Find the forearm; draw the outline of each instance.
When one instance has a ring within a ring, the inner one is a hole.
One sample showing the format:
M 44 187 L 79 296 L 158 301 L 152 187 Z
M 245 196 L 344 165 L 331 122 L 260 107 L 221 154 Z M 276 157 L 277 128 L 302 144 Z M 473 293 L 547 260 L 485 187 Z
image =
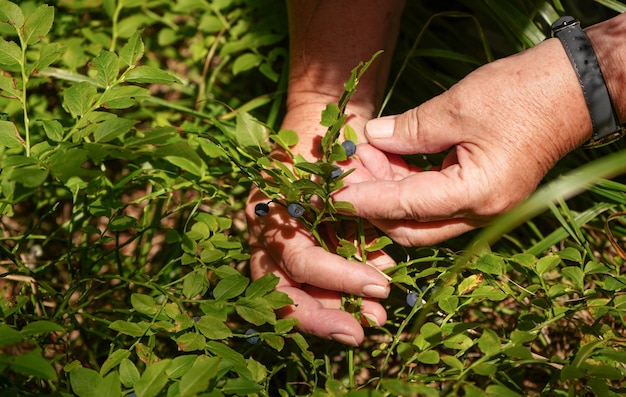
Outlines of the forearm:
M 350 72 L 359 62 L 368 60 L 377 50 L 385 51 L 372 65 L 360 81 L 357 90 L 350 103 L 348 113 L 352 125 L 360 134 L 364 122 L 373 116 L 383 95 L 391 56 L 396 38 L 404 0 L 362 0 L 345 2 L 322 0 L 317 1 L 297 0 L 288 0 L 290 28 L 290 75 L 287 102 L 287 114 L 282 127 L 296 129 L 305 125 L 318 126 L 322 109 L 329 103 L 336 102 L 343 91 L 343 83 L 350 77 Z M 315 147 L 314 140 L 322 129 L 309 127 L 306 131 L 297 131 L 300 135 L 299 151 L 306 155 Z
M 587 34 L 595 51 L 615 108 L 618 115 L 622 123 L 626 122 L 626 14 L 622 14 L 607 21 L 595 25 L 586 29 Z

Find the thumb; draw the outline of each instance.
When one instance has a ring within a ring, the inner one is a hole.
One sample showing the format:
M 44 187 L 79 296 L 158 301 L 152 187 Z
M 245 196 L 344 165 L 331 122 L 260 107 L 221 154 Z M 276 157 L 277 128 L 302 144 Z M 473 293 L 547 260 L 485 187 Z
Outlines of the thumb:
M 410 110 L 402 114 L 382 117 L 370 120 L 366 123 L 365 132 L 370 144 L 386 152 L 399 154 L 436 153 L 443 151 L 458 143 L 457 129 L 452 127 L 452 123 L 448 120 L 450 116 L 444 114 L 445 112 L 437 111 L 437 107 L 428 102 L 418 107 Z M 427 110 L 433 111 L 427 115 Z

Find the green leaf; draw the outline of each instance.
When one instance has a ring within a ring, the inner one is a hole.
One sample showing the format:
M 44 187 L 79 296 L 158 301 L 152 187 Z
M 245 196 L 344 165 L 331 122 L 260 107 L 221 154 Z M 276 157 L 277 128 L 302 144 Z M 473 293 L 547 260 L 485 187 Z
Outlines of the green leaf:
M 477 298 L 484 298 L 488 299 L 492 301 L 500 301 L 505 299 L 507 295 L 499 288 L 496 286 L 491 286 L 488 285 L 476 288 L 472 293 L 472 297 Z
M 268 139 L 268 131 L 266 127 L 257 120 L 247 113 L 239 111 L 241 112 L 237 112 L 236 119 L 235 134 L 238 145 L 243 148 L 249 147 L 258 149 L 262 151 L 268 151 L 270 147 Z
M 9 1 L 5 0 L 0 0 L 0 22 L 4 22 L 14 26 L 17 30 L 21 28 L 24 24 L 24 16 L 22 10 L 15 4 Z
M 155 83 L 162 84 L 181 83 L 180 79 L 168 72 L 151 66 L 142 65 L 135 68 L 126 74 L 124 81 L 134 83 Z
M 365 248 L 366 253 L 367 252 L 376 252 L 381 250 L 387 246 L 393 244 L 393 241 L 388 237 L 386 236 L 382 236 L 377 238 Z
M 246 297 L 249 298 L 261 297 L 274 290 L 280 279 L 272 273 L 267 273 L 259 278 L 253 281 L 247 288 L 245 294 Z
M 183 293 L 186 297 L 190 299 L 198 295 L 202 295 L 208 287 L 208 282 L 206 272 L 199 269 L 197 269 L 185 276 L 183 283 Z
M 471 338 L 463 334 L 458 334 L 450 337 L 444 340 L 444 346 L 451 349 L 459 350 L 464 351 L 472 347 L 474 343 Z
M 356 144 L 358 144 L 358 136 L 355 130 L 350 125 L 346 124 L 344 127 L 344 139 L 347 140 L 354 142 Z
M 314 163 L 306 162 L 300 162 L 295 164 L 295 168 L 306 172 L 310 174 L 318 175 L 322 175 L 324 174 L 321 168 L 318 164 Z
M 38 187 L 42 185 L 46 180 L 48 175 L 48 169 L 43 169 L 37 165 L 32 165 L 34 166 L 29 166 L 14 168 L 9 171 L 9 177 L 14 180 L 18 182 L 25 187 Z
M 582 263 L 582 256 L 580 251 L 572 247 L 568 247 L 563 250 L 556 253 L 556 254 L 564 260 L 567 260 L 572 261 L 576 263 Z
M 131 127 L 135 125 L 136 121 L 128 119 L 122 118 L 113 118 L 104 121 L 98 125 L 94 132 L 94 137 L 95 141 L 103 143 L 112 141 L 119 136 L 124 134 L 130 131 Z
M 253 394 L 262 391 L 263 387 L 255 382 L 254 381 L 241 378 L 234 379 L 228 379 L 225 384 L 222 390 L 223 394 L 246 395 Z
M 340 115 L 340 110 L 337 104 L 332 103 L 327 105 L 325 109 L 322 112 L 320 124 L 325 127 L 330 127 L 336 122 Z
M 158 158 L 163 158 L 172 164 L 187 172 L 197 176 L 202 176 L 204 173 L 204 163 L 198 154 L 190 147 L 188 143 L 184 141 L 180 141 L 172 144 L 166 145 L 154 151 L 153 155 Z
M 103 376 L 107 374 L 110 370 L 120 364 L 123 360 L 128 358 L 130 355 L 130 351 L 123 349 L 118 349 L 109 355 L 105 361 L 100 369 L 100 375 Z
M 206 342 L 206 338 L 201 334 L 193 332 L 189 332 L 184 334 L 176 339 L 176 341 L 179 350 L 187 352 L 198 351 L 204 349 Z
M 510 338 L 513 343 L 517 345 L 522 345 L 528 342 L 530 342 L 536 339 L 537 335 L 535 333 L 529 332 L 524 331 L 514 330 L 511 334 Z
M 120 377 L 117 372 L 113 372 L 105 377 L 98 390 L 98 394 L 102 396 L 121 396 L 121 388 Z
M 23 143 L 19 134 L 17 128 L 14 123 L 7 121 L 0 120 L 0 146 L 10 148 L 15 148 L 23 146 Z
M 284 148 L 293 146 L 297 144 L 299 140 L 299 136 L 298 135 L 295 131 L 291 130 L 280 130 L 277 135 L 274 135 L 275 140 L 277 138 L 280 140 L 281 146 L 286 147 Z
M 523 396 L 511 390 L 504 386 L 500 385 L 491 385 L 486 388 L 486 396 L 489 397 L 521 397 Z
M 144 53 L 144 44 L 141 38 L 141 32 L 137 31 L 132 35 L 128 41 L 122 48 L 119 55 L 120 59 L 125 65 L 130 66 L 134 66 L 142 57 Z
M 217 375 L 221 359 L 217 357 L 210 357 L 202 355 L 203 356 L 198 356 L 190 370 L 182 376 L 179 385 L 179 395 L 184 396 L 191 396 L 207 390 L 210 383 Z
M 51 28 L 54 20 L 54 8 L 47 5 L 41 5 L 31 14 L 27 18 L 24 23 L 23 30 L 24 40 L 30 45 L 34 44 L 38 42 L 47 35 Z
M 184 356 L 179 356 L 173 359 L 171 364 L 166 371 L 166 373 L 170 378 L 175 379 L 181 378 L 185 373 L 187 373 L 194 363 L 197 357 L 193 355 L 182 355 Z
M 145 333 L 146 335 L 149 325 L 145 323 L 139 323 L 131 322 L 123 320 L 117 320 L 109 325 L 109 328 L 120 333 L 128 335 L 135 337 L 142 337 Z
M 0 323 L 0 346 L 10 345 L 23 341 L 24 337 L 20 332 L 12 328 L 5 324 Z
M 131 294 L 131 305 L 137 312 L 151 316 L 155 315 L 159 311 L 159 307 L 153 298 L 147 295 L 136 293 Z
M 451 313 L 455 312 L 458 306 L 459 302 L 459 300 L 457 296 L 449 296 L 438 301 L 438 304 L 439 308 L 447 313 Z
M 503 275 L 505 268 L 504 260 L 500 257 L 496 255 L 491 254 L 487 254 L 481 256 L 477 261 L 474 267 L 484 273 L 498 275 Z
M 108 225 L 108 229 L 113 232 L 118 232 L 125 231 L 136 225 L 137 221 L 134 217 L 128 216 L 117 216 L 110 221 Z
M 486 376 L 490 376 L 494 375 L 497 371 L 497 366 L 491 363 L 482 363 L 472 368 L 473 372 L 477 374 L 477 375 Z
M 137 104 L 137 100 L 142 99 L 149 98 L 150 95 L 146 89 L 141 87 L 130 85 L 123 86 L 114 86 L 104 92 L 100 99 L 102 106 L 108 109 L 125 109 L 133 106 Z
M 579 267 L 575 266 L 568 266 L 561 270 L 562 274 L 569 278 L 573 283 L 576 288 L 581 291 L 584 290 L 584 273 Z
M 222 300 L 226 300 L 234 298 L 242 294 L 245 290 L 249 282 L 249 279 L 239 274 L 229 276 L 220 280 L 214 289 L 213 292 L 215 299 Z
M 233 64 L 233 74 L 236 75 L 256 67 L 263 61 L 263 57 L 260 55 L 252 53 L 245 53 L 236 58 Z
M 217 316 L 210 314 L 205 314 L 200 318 L 196 324 L 197 329 L 204 335 L 208 338 L 212 340 L 219 340 L 226 339 L 232 336 L 232 332 L 230 328 L 226 325 L 224 321 Z
M 99 390 L 98 390 L 104 379 L 95 371 L 91 369 L 81 367 L 71 371 L 69 374 L 72 390 L 78 397 L 101 397 Z
M 94 103 L 97 92 L 96 87 L 86 82 L 80 82 L 69 87 L 63 94 L 63 107 L 75 118 L 81 118 L 90 110 Z
M 433 350 L 429 350 L 418 354 L 417 358 L 419 362 L 421 362 L 425 364 L 432 364 L 430 365 L 438 364 L 440 360 L 440 356 L 438 352 Z
M 55 332 L 64 332 L 65 330 L 63 327 L 53 322 L 45 320 L 37 320 L 39 321 L 34 321 L 26 325 L 20 332 L 25 336 L 38 335 L 50 333 Z
M 557 267 L 561 261 L 560 257 L 553 255 L 549 255 L 543 257 L 539 259 L 537 263 L 536 270 L 539 275 L 542 275 Z
M 348 259 L 353 258 L 355 254 L 357 254 L 358 250 L 354 243 L 348 240 L 339 237 L 339 245 L 336 249 L 336 253 L 342 257 Z
M 461 371 L 465 369 L 465 365 L 457 358 L 453 356 L 443 356 L 445 357 L 441 357 L 441 361 L 445 363 L 445 364 L 454 369 Z
M 223 361 L 223 363 L 230 363 L 233 367 L 234 371 L 243 377 L 247 379 L 251 379 L 251 375 L 247 367 L 247 363 L 243 355 L 221 342 L 213 341 L 209 341 L 206 346 L 209 351 L 216 356 L 221 358 Z
M 106 88 L 114 84 L 116 81 L 119 74 L 119 61 L 117 56 L 115 53 L 108 51 L 101 51 L 93 60 L 91 64 L 93 68 L 97 71 L 95 78 L 98 83 Z
M 136 382 L 140 379 L 140 374 L 135 365 L 131 360 L 125 358 L 121 360 L 119 366 L 120 380 L 125 387 L 133 387 Z
M 481 352 L 488 356 L 494 355 L 498 354 L 501 350 L 501 345 L 499 337 L 497 335 L 493 330 L 486 328 L 481 336 L 478 340 L 478 346 Z
M 17 98 L 21 97 L 22 92 L 16 85 L 16 80 L 9 76 L 0 76 L 0 91 L 4 92 L 3 96 Z M 0 59 L 2 56 L 1 51 L 0 53 Z M 0 64 L 2 64 L 1 58 L 0 60 Z M 5 119 L 0 121 L 6 121 Z
M 157 396 L 167 383 L 169 379 L 165 376 L 165 372 L 171 364 L 171 359 L 165 359 L 152 363 L 145 371 L 140 378 L 135 384 L 135 391 L 138 397 L 153 397 Z
M 59 121 L 55 120 L 42 120 L 42 124 L 44 128 L 47 138 L 54 142 L 62 142 L 64 134 L 63 127 Z
M 0 37 L 0 65 L 5 65 L 9 68 L 14 68 L 18 67 L 21 63 L 21 51 L 19 47 L 16 43 L 11 41 L 7 41 Z
M 242 297 L 236 301 L 235 308 L 236 312 L 245 320 L 256 325 L 261 325 L 266 323 L 275 324 L 276 320 L 275 312 L 268 302 L 262 298 L 252 298 Z

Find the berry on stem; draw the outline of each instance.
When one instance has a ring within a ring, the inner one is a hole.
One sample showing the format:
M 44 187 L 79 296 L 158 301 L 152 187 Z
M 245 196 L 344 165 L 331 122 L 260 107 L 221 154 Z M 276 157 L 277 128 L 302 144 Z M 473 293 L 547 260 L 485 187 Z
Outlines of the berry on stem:
M 245 332 L 245 335 L 247 335 L 246 340 L 248 343 L 253 344 L 257 344 L 260 340 L 260 338 L 257 331 L 251 328 Z
M 255 207 L 255 214 L 258 216 L 262 217 L 268 215 L 270 208 L 268 204 L 269 203 L 260 202 L 262 203 L 257 203 Z
M 414 291 L 410 292 L 409 292 L 406 297 L 406 302 L 409 307 L 414 307 L 418 301 L 419 300 L 420 300 L 418 293 Z
M 347 140 L 342 143 L 342 145 L 348 157 L 349 157 L 353 156 L 356 152 L 356 148 L 357 148 L 356 144 L 352 141 L 351 140 Z
M 304 212 L 305 211 L 303 206 L 299 203 L 290 203 L 287 208 L 289 215 L 295 218 L 298 218 L 303 216 Z
M 333 170 L 331 174 L 331 176 L 334 180 L 335 179 L 341 176 L 343 172 L 343 171 L 339 166 L 335 165 Z

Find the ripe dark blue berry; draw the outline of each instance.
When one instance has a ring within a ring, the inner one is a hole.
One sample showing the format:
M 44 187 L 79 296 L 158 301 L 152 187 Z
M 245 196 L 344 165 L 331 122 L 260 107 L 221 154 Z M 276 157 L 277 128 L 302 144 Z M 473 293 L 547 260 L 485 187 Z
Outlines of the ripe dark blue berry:
M 253 329 L 248 329 L 245 333 L 245 335 L 249 335 L 246 337 L 246 341 L 251 344 L 257 344 L 260 340 L 260 338 L 257 331 Z
M 262 217 L 268 215 L 270 208 L 268 204 L 263 202 L 259 203 L 257 203 L 255 207 L 255 214 L 258 216 Z
M 289 215 L 295 218 L 298 218 L 303 216 L 304 212 L 304 208 L 301 204 L 297 203 L 290 203 L 287 208 Z
M 406 295 L 406 302 L 408 306 L 413 307 L 415 306 L 418 301 L 419 300 L 420 300 L 418 293 L 414 291 L 411 292 Z
M 343 171 L 340 167 L 335 165 L 333 170 L 331 174 L 331 176 L 334 180 L 335 179 L 341 176 L 343 172 Z
M 351 140 L 347 140 L 342 143 L 342 145 L 348 157 L 349 157 L 353 156 L 356 152 L 356 148 L 357 148 L 356 144 L 352 141 Z

